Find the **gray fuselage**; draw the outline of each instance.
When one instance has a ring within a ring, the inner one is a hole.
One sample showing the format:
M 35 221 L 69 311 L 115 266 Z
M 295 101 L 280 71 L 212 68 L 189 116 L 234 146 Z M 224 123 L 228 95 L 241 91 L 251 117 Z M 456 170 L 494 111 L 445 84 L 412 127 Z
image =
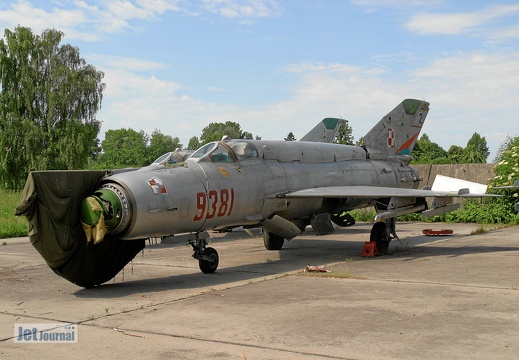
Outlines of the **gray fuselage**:
M 183 163 L 174 166 L 156 165 L 113 175 L 102 180 L 105 187 L 115 188 L 128 204 L 123 225 L 109 231 L 113 237 L 127 240 L 231 227 L 261 225 L 262 220 L 278 215 L 288 220 L 308 219 L 315 213 L 345 211 L 372 204 L 372 200 L 367 198 L 327 199 L 318 198 L 308 199 L 287 199 L 283 195 L 293 191 L 320 187 L 354 185 L 416 188 L 418 175 L 406 164 L 392 161 L 368 160 L 362 147 L 323 143 L 245 140 L 233 140 L 226 142 L 216 142 L 204 146 Z

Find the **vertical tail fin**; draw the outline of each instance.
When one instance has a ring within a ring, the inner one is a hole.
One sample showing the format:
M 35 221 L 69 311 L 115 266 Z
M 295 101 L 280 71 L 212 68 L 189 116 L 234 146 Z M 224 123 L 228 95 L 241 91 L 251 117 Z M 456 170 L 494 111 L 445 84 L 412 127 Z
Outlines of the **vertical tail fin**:
M 325 118 L 320 122 L 302 138 L 299 140 L 302 141 L 332 143 L 339 128 L 341 124 L 345 124 L 347 120 L 335 118 Z
M 425 101 L 410 99 L 406 99 L 385 116 L 364 136 L 364 146 L 367 151 L 370 159 L 380 159 L 397 158 L 401 160 L 408 161 L 412 160 L 411 154 L 420 133 L 421 129 L 429 110 L 429 103 Z

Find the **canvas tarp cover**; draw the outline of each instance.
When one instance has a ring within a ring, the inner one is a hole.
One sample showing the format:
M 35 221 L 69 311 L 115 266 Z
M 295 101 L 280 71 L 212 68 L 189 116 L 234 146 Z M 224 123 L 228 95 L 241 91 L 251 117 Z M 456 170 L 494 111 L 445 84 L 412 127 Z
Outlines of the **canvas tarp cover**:
M 144 248 L 145 240 L 123 241 L 107 237 L 98 244 L 87 243 L 86 236 L 82 228 L 79 215 L 79 206 L 82 200 L 98 188 L 100 180 L 106 175 L 106 171 L 36 171 L 29 174 L 19 203 L 16 209 L 16 215 L 25 215 L 29 222 L 29 237 L 32 244 L 54 272 L 73 283 L 83 287 L 91 287 L 106 282 L 112 278 Z

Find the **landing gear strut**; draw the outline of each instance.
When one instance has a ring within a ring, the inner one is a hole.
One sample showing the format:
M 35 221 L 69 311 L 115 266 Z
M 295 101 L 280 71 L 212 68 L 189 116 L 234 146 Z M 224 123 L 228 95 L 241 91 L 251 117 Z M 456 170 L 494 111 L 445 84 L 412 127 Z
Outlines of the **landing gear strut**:
M 390 241 L 394 239 L 400 240 L 399 239 L 395 231 L 395 218 L 391 218 L 383 222 L 377 222 L 373 225 L 370 236 L 370 241 L 375 241 L 378 251 L 383 254 L 387 253 Z
M 213 273 L 215 272 L 218 266 L 219 262 L 219 257 L 217 251 L 213 248 L 207 246 L 207 242 L 205 238 L 200 238 L 198 233 L 196 233 L 196 240 L 189 240 L 189 242 L 192 247 L 194 251 L 193 257 L 199 260 L 199 267 L 202 272 L 206 274 Z

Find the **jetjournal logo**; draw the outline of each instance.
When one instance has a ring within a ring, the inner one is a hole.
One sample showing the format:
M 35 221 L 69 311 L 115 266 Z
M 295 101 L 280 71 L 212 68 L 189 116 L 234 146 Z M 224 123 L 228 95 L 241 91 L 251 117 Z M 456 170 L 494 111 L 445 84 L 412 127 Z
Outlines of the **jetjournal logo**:
M 78 339 L 78 325 L 74 324 L 52 323 L 19 323 L 14 325 L 14 343 L 77 343 Z

